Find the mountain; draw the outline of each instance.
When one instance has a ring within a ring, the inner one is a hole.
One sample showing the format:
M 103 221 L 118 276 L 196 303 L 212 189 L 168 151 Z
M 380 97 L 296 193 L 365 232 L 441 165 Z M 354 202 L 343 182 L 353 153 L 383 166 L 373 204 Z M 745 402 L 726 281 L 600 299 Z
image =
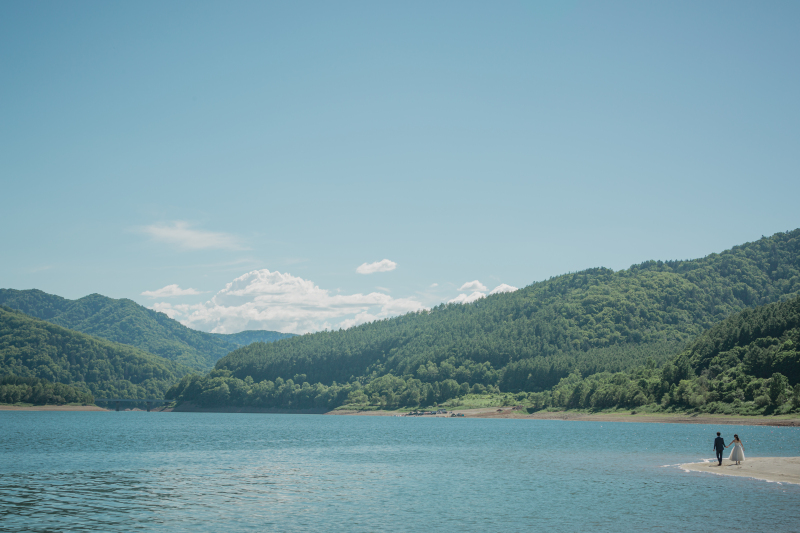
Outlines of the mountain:
M 70 385 L 84 392 L 90 392 L 96 397 L 161 398 L 169 386 L 191 371 L 188 367 L 162 358 L 124 344 L 115 343 L 61 327 L 0 305 L 0 374 L 26 378 L 33 378 Z
M 595 409 L 620 408 L 635 408 L 647 411 L 694 410 L 701 412 L 732 414 L 774 414 L 800 411 L 800 296 L 789 300 L 742 311 L 717 324 L 698 337 L 686 350 L 672 358 L 660 370 L 650 366 L 619 374 L 601 373 L 582 379 L 578 374 L 567 377 L 551 392 L 535 394 L 530 398 L 536 407 Z
M 469 304 L 444 304 L 432 309 L 358 326 L 344 331 L 322 332 L 270 344 L 253 344 L 234 351 L 217 362 L 216 369 L 204 378 L 188 378 L 167 394 L 203 404 L 249 402 L 265 405 L 319 406 L 354 400 L 392 406 L 439 402 L 474 391 L 491 390 L 532 393 L 551 388 L 568 376 L 624 371 L 647 363 L 658 365 L 682 350 L 688 341 L 730 315 L 747 308 L 787 299 L 800 293 L 800 229 L 774 235 L 696 260 L 674 261 L 650 261 L 616 272 L 602 267 L 559 276 L 510 293 L 492 295 Z
M 31 316 L 74 330 L 112 341 L 129 345 L 198 370 L 208 370 L 219 359 L 233 350 L 254 341 L 269 342 L 295 335 L 269 331 L 247 331 L 231 335 L 206 333 L 190 329 L 164 314 L 146 308 L 128 299 L 113 299 L 98 294 L 94 294 L 75 300 L 71 300 L 37 290 L 0 289 L 0 304 L 19 310 Z

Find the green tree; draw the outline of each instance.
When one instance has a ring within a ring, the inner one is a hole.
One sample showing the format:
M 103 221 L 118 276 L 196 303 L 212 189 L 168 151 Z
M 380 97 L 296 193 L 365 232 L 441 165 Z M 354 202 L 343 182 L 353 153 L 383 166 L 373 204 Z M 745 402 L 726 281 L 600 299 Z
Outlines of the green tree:
M 786 377 L 779 373 L 774 373 L 770 379 L 769 392 L 769 397 L 773 405 L 779 405 L 785 401 L 785 397 L 784 394 L 786 390 L 790 388 L 788 380 Z

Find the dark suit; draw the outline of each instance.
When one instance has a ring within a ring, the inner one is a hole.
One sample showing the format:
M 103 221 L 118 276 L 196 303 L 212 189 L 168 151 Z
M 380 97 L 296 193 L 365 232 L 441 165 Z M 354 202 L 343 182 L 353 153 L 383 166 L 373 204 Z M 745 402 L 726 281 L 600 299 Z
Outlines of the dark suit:
M 716 454 L 720 466 L 722 463 L 722 457 L 725 446 L 724 439 L 721 437 L 716 437 L 714 443 L 714 447 Z

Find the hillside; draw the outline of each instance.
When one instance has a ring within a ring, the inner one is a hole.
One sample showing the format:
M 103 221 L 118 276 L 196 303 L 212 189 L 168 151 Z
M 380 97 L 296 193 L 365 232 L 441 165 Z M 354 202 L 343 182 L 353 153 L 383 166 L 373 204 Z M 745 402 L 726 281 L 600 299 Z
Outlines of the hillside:
M 98 294 L 94 294 L 75 300 L 70 300 L 38 290 L 26 290 L 0 289 L 0 304 L 19 310 L 29 315 L 64 327 L 111 341 L 129 345 L 198 370 L 208 370 L 220 358 L 235 349 L 255 341 L 269 342 L 294 335 L 268 331 L 247 331 L 230 335 L 205 333 L 188 328 L 164 314 L 146 308 L 128 299 L 113 299 Z
M 474 391 L 538 392 L 552 387 L 568 376 L 622 371 L 642 365 L 651 358 L 656 366 L 680 351 L 686 343 L 716 323 L 743 309 L 786 299 L 800 293 L 800 230 L 778 234 L 693 261 L 651 261 L 617 272 L 601 268 L 559 276 L 510 293 L 492 295 L 470 304 L 450 304 L 345 330 L 306 335 L 271 344 L 255 344 L 236 350 L 219 361 L 210 376 L 177 386 L 169 394 L 203 403 L 256 401 L 260 396 L 273 405 L 329 405 L 347 400 L 355 389 L 365 385 L 368 400 L 396 406 L 441 401 Z
M 74 386 L 97 397 L 118 397 L 129 398 L 162 397 L 167 388 L 191 370 L 187 367 L 161 358 L 126 345 L 111 342 L 74 331 L 32 317 L 7 307 L 0 307 L 0 374 L 28 378 L 36 378 Z
M 530 395 L 530 399 L 536 407 L 576 408 L 583 409 L 636 408 L 648 411 L 695 410 L 702 412 L 733 414 L 770 414 L 800 411 L 800 296 L 789 300 L 743 311 L 726 319 L 699 336 L 688 349 L 674 357 L 660 369 L 645 367 L 625 373 L 600 373 L 581 379 L 579 375 L 568 376 L 551 392 Z

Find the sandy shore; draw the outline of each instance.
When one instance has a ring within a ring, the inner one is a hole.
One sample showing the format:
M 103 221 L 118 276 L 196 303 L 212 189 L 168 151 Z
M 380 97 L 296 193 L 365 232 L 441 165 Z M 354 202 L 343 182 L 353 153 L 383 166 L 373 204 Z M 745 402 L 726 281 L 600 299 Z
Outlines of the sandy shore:
M 13 411 L 106 411 L 108 410 L 94 405 L 89 405 L 85 406 L 79 405 L 50 405 L 28 406 L 0 405 L 0 410 Z
M 800 457 L 759 457 L 749 458 L 738 465 L 724 458 L 722 466 L 718 466 L 718 461 L 684 464 L 679 467 L 685 470 L 717 474 L 720 475 L 750 477 L 756 479 L 774 482 L 800 484 Z
M 539 412 L 530 414 L 509 415 L 514 417 L 538 419 L 551 419 L 573 421 L 598 421 L 621 422 L 658 423 L 703 424 L 775 426 L 795 426 L 800 427 L 800 417 L 777 417 L 716 415 L 710 414 L 691 415 L 683 414 L 637 414 L 633 415 L 625 413 L 599 413 L 595 414 L 564 412 Z M 496 415 L 504 416 L 500 412 Z
M 450 417 L 450 413 L 463 414 L 465 418 L 504 418 L 575 421 L 616 422 L 665 423 L 698 424 L 743 425 L 789 426 L 800 427 L 800 417 L 752 417 L 717 415 L 654 414 L 604 413 L 593 414 L 574 412 L 540 412 L 529 414 L 524 410 L 519 410 L 508 407 L 493 407 L 474 409 L 457 409 L 450 411 L 445 415 L 424 415 L 424 417 Z M 393 411 L 356 411 L 338 410 L 325 413 L 331 415 L 384 416 L 394 416 L 400 413 Z
M 530 414 L 523 410 L 506 407 L 492 407 L 473 409 L 455 409 L 439 415 L 424 415 L 425 418 L 435 417 L 450 418 L 452 413 L 461 414 L 465 418 L 499 418 L 575 421 L 657 423 L 703 424 L 754 426 L 779 426 L 800 427 L 800 416 L 788 417 L 756 417 L 713 415 L 659 414 L 601 413 L 594 414 L 575 412 L 538 412 Z M 239 408 L 202 408 L 189 404 L 183 404 L 176 407 L 153 406 L 152 412 L 191 412 L 236 413 L 301 414 L 318 414 L 346 416 L 401 416 L 405 414 L 397 411 L 373 410 L 368 411 L 311 409 L 299 410 L 288 409 L 243 407 Z M 0 410 L 34 411 L 114 411 L 94 405 L 87 406 L 71 405 L 22 406 L 0 405 Z

